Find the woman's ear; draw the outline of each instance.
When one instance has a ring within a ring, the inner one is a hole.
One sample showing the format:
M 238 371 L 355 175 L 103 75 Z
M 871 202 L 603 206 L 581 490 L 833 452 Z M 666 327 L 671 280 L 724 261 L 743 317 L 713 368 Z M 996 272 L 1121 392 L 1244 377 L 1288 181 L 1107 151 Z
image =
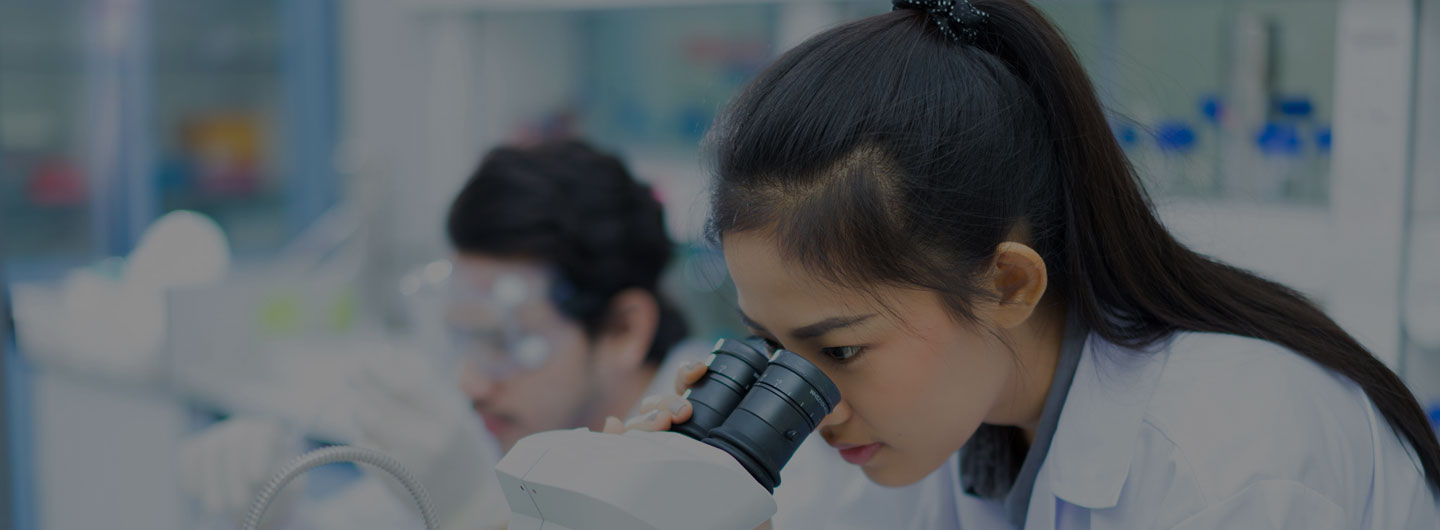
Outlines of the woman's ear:
M 1029 246 L 1015 242 L 1004 242 L 997 246 L 995 258 L 990 273 L 991 289 L 1000 296 L 994 322 L 1003 329 L 1014 328 L 1025 322 L 1032 314 L 1044 295 L 1048 286 L 1048 277 L 1046 265 L 1042 257 Z
M 595 360 L 601 369 L 617 374 L 625 373 L 640 366 L 651 348 L 659 321 L 659 307 L 655 296 L 642 288 L 628 288 L 611 297 L 604 322 L 595 339 Z

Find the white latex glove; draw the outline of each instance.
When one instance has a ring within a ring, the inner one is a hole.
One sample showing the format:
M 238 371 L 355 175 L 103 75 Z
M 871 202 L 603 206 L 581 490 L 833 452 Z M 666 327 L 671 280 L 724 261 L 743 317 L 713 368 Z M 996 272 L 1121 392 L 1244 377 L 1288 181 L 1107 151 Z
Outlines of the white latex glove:
M 183 443 L 180 453 L 181 462 L 181 487 L 188 495 L 202 501 L 207 513 L 226 516 L 241 521 L 260 490 L 285 464 L 300 454 L 300 437 L 273 421 L 242 418 L 228 420 L 209 428 Z M 304 488 L 303 475 L 286 486 L 268 509 L 262 526 L 270 528 L 282 519 Z
M 428 364 L 422 355 L 401 353 L 366 360 L 351 382 L 356 439 L 352 443 L 384 452 L 395 458 L 419 480 L 429 495 L 443 527 L 447 529 L 482 530 L 505 527 L 510 512 L 494 470 L 500 456 L 496 443 L 483 429 L 477 416 L 468 406 L 454 379 L 442 375 Z M 386 475 L 380 478 L 406 506 L 416 506 L 399 482 Z

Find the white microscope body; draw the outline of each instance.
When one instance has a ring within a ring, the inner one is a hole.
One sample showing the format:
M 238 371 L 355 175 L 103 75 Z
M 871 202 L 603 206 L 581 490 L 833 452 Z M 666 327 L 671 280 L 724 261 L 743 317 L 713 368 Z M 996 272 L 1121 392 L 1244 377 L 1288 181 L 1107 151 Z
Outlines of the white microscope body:
M 577 430 L 541 432 L 521 440 L 501 461 L 496 470 L 511 510 L 509 530 L 752 530 L 771 518 L 777 508 L 772 496 L 728 453 L 678 433 L 632 431 L 619 435 Z
M 690 419 L 666 432 L 595 433 L 585 429 L 541 432 L 520 440 L 495 468 L 511 511 L 510 530 L 752 530 L 772 517 L 777 508 L 771 492 L 780 482 L 780 472 L 802 442 L 840 401 L 839 390 L 819 369 L 793 352 L 780 350 L 770 353 L 761 339 L 723 340 L 717 343 L 705 374 L 686 394 L 694 408 Z

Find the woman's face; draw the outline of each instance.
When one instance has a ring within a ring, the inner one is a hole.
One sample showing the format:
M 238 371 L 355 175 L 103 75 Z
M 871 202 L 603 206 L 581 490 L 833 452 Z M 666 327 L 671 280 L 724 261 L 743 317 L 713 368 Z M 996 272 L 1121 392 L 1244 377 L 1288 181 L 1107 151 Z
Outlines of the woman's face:
M 753 332 L 806 358 L 820 368 L 839 388 L 843 401 L 820 426 L 821 436 L 848 461 L 861 467 L 873 482 L 894 487 L 916 482 L 940 466 L 963 445 L 981 423 L 1003 408 L 1004 395 L 1017 367 L 1013 353 L 983 327 L 955 320 L 935 292 L 886 286 L 869 293 L 839 288 L 812 275 L 799 265 L 783 260 L 768 232 L 759 230 L 727 234 L 722 242 L 727 265 L 736 285 L 739 310 Z M 983 324 L 989 310 L 983 304 L 976 312 Z

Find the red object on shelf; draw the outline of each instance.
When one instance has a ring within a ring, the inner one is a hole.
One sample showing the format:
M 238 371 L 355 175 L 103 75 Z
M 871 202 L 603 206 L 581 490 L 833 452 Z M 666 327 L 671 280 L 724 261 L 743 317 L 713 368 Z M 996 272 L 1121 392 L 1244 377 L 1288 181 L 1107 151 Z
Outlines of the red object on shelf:
M 84 204 L 87 199 L 85 180 L 78 166 L 67 160 L 55 158 L 45 160 L 37 164 L 30 178 L 27 193 L 29 200 L 34 204 L 46 206 L 72 206 Z

